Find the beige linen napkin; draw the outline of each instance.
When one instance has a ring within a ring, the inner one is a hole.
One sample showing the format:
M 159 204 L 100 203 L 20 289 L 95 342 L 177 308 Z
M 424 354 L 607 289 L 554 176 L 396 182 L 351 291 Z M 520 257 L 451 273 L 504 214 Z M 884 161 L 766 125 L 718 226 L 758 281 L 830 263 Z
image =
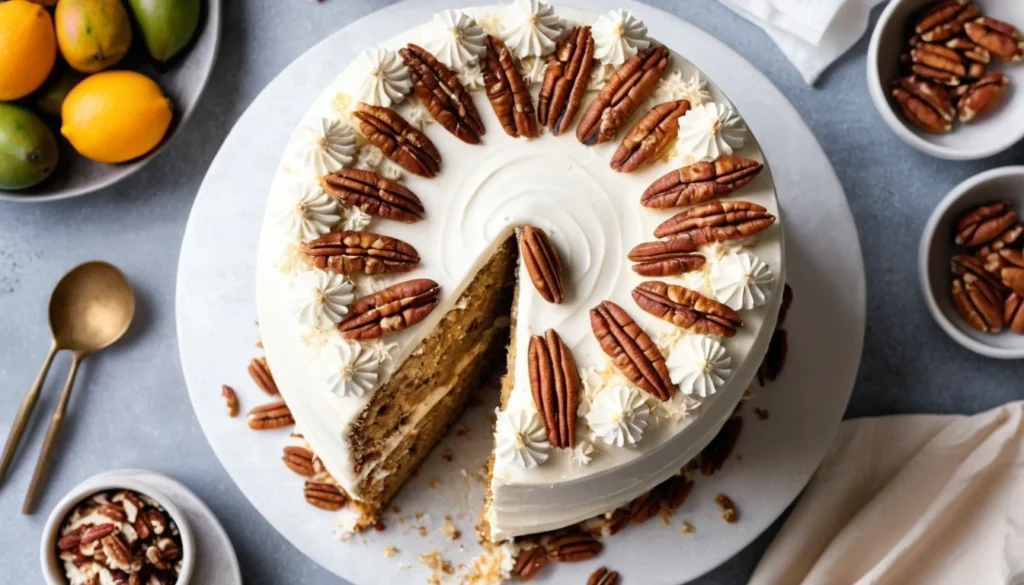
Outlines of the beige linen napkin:
M 751 585 L 1024 585 L 1024 402 L 1016 402 L 973 416 L 910 415 L 844 421 L 835 442 L 786 523 L 765 554 L 750 581 Z

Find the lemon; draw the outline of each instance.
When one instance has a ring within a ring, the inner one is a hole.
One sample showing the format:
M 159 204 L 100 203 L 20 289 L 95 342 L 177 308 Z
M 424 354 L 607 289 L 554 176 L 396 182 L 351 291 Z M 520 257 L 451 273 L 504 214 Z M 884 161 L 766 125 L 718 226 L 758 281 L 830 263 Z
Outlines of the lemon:
M 142 156 L 155 148 L 166 133 L 172 118 L 172 105 L 155 82 L 142 74 L 131 71 L 106 71 L 89 76 L 70 91 L 64 100 L 61 111 L 62 119 L 61 133 L 81 155 L 94 160 L 110 163 L 124 162 Z
M 0 101 L 9 101 L 24 97 L 39 87 L 46 79 L 54 65 L 57 45 L 53 21 L 48 12 L 41 6 L 25 0 L 11 0 L 0 3 Z

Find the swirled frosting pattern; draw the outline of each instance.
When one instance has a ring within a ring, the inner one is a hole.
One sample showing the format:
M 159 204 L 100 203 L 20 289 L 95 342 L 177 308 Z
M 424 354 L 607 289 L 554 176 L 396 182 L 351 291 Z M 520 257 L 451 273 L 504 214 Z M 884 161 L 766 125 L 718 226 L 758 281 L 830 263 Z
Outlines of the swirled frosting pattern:
M 485 33 L 475 20 L 462 11 L 449 9 L 436 14 L 425 32 L 424 47 L 432 53 L 442 62 L 459 72 L 464 71 L 479 60 L 485 52 Z

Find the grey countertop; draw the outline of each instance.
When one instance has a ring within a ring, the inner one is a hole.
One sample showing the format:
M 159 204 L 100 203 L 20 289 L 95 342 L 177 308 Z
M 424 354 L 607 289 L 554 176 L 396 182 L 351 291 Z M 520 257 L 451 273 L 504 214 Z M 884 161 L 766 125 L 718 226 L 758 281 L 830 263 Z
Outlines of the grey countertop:
M 387 4 L 390 0 L 291 0 L 226 0 L 222 47 L 208 92 L 184 132 L 145 170 L 117 186 L 85 198 L 42 205 L 0 204 L 0 337 L 0 438 L 5 436 L 21 398 L 36 373 L 47 346 L 46 307 L 50 290 L 63 273 L 80 262 L 100 258 L 120 266 L 135 284 L 139 298 L 137 317 L 126 341 L 84 364 L 72 401 L 53 475 L 36 515 L 25 517 L 18 512 L 67 364 L 67 355 L 58 358 L 11 476 L 0 490 L 0 564 L 7 584 L 40 583 L 38 540 L 46 513 L 69 488 L 92 474 L 117 467 L 144 467 L 167 473 L 191 487 L 218 515 L 234 541 L 248 585 L 289 583 L 320 584 L 340 582 L 284 541 L 247 502 L 215 458 L 194 417 L 179 366 L 174 327 L 174 288 L 179 246 L 191 204 L 206 169 L 234 121 L 274 76 L 309 47 L 344 25 Z M 971 163 L 947 163 L 916 152 L 891 135 L 871 105 L 865 83 L 866 38 L 824 75 L 817 88 L 810 88 L 763 33 L 713 0 L 659 0 L 650 2 L 713 33 L 764 72 L 797 107 L 827 152 L 846 190 L 857 223 L 867 267 L 868 323 L 863 361 L 847 417 L 908 413 L 971 413 L 1024 397 L 1023 364 L 982 359 L 955 344 L 933 323 L 923 303 L 916 275 L 917 243 L 929 212 L 946 192 L 966 177 L 989 168 L 1024 162 L 1024 144 L 992 159 Z M 710 584 L 743 584 L 771 537 L 765 535 L 734 559 L 698 582 Z

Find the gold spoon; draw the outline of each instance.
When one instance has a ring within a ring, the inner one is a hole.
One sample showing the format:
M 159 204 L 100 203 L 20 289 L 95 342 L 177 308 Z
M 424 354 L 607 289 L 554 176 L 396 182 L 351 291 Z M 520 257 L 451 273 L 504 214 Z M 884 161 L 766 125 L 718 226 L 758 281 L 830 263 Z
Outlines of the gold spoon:
M 49 368 L 56 352 L 67 349 L 73 352 L 71 367 L 56 409 L 51 418 L 40 455 L 23 504 L 22 514 L 30 514 L 33 508 L 63 421 L 76 373 L 83 358 L 109 346 L 122 337 L 132 320 L 135 309 L 135 299 L 132 287 L 121 271 L 106 262 L 88 262 L 73 269 L 60 280 L 52 294 L 49 309 L 49 318 L 52 334 L 52 342 L 41 369 L 24 399 L 13 424 L 0 461 L 0 482 L 4 477 L 36 403 Z

